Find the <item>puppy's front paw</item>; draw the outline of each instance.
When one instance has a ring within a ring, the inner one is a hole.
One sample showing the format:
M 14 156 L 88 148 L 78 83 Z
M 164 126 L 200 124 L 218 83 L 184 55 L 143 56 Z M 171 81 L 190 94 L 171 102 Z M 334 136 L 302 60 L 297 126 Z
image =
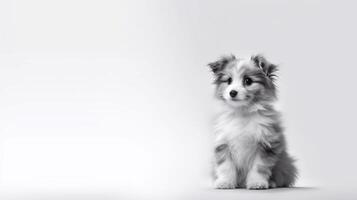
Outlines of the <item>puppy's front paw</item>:
M 217 189 L 234 189 L 236 187 L 234 183 L 227 180 L 225 180 L 217 179 L 214 183 L 214 188 Z
M 253 190 L 257 190 L 268 189 L 269 187 L 269 185 L 267 181 L 260 180 L 262 181 L 256 181 L 248 182 L 246 186 L 247 188 L 248 189 Z

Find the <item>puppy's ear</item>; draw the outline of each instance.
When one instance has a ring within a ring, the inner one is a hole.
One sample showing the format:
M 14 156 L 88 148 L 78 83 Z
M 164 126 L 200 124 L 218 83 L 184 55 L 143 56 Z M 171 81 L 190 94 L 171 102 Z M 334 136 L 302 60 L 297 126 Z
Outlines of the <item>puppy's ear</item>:
M 216 74 L 222 71 L 227 65 L 229 63 L 237 59 L 235 57 L 234 55 L 229 55 L 227 56 L 223 56 L 216 61 L 209 63 L 208 65 L 212 71 L 212 72 Z
M 266 75 L 266 76 L 272 80 L 275 80 L 277 77 L 276 73 L 278 70 L 278 69 L 277 65 L 273 64 L 268 61 L 267 60 L 264 56 L 260 55 L 255 55 L 251 57 L 251 60 L 253 60 L 257 67 L 261 68 L 262 70 Z

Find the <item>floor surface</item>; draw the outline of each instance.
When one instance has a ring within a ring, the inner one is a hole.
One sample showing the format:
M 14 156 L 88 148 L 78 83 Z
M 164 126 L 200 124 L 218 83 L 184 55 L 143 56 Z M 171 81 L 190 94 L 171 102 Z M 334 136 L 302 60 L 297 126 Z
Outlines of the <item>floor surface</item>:
M 140 190 L 135 194 L 123 194 L 119 192 L 112 191 L 100 192 L 91 191 L 81 192 L 80 191 L 74 192 L 49 191 L 45 192 L 2 192 L 0 195 L 0 199 L 5 200 L 25 199 L 32 200 L 48 199 L 55 200 L 65 199 L 68 200 L 76 199 L 97 200 L 106 200 L 129 199 L 163 199 L 167 200 L 169 199 L 192 200 L 196 199 L 213 200 L 224 200 L 247 199 L 262 199 L 267 200 L 272 199 L 276 200 L 297 199 L 322 199 L 327 200 L 331 199 L 348 200 L 357 199 L 357 194 L 356 190 L 347 189 L 331 188 L 301 187 L 296 187 L 294 188 L 262 190 L 247 190 L 243 189 L 229 190 L 222 190 L 204 189 L 183 193 L 177 193 L 158 195 L 159 194 L 146 195 L 140 194 Z

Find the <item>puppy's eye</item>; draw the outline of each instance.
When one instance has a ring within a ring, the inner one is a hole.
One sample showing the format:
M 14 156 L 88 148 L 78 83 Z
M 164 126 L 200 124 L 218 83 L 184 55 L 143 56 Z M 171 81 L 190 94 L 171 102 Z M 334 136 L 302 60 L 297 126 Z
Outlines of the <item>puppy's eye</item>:
M 227 83 L 229 86 L 232 82 L 232 78 L 228 78 L 226 82 L 227 82 Z
M 247 77 L 245 78 L 244 79 L 244 85 L 248 86 L 252 84 L 253 82 L 253 80 L 251 78 Z

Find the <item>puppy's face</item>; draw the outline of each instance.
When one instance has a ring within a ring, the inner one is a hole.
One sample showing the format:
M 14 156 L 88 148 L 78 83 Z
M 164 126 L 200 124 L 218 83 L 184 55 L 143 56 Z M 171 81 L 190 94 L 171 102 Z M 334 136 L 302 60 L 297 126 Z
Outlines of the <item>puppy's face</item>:
M 216 61 L 209 64 L 209 66 L 214 74 L 216 87 L 216 96 L 230 106 L 235 107 L 247 107 L 258 104 L 262 104 L 272 102 L 276 97 L 276 89 L 273 81 L 276 77 L 275 73 L 277 70 L 277 66 L 268 62 L 263 56 L 253 56 L 249 59 L 236 59 L 233 55 L 223 57 Z

